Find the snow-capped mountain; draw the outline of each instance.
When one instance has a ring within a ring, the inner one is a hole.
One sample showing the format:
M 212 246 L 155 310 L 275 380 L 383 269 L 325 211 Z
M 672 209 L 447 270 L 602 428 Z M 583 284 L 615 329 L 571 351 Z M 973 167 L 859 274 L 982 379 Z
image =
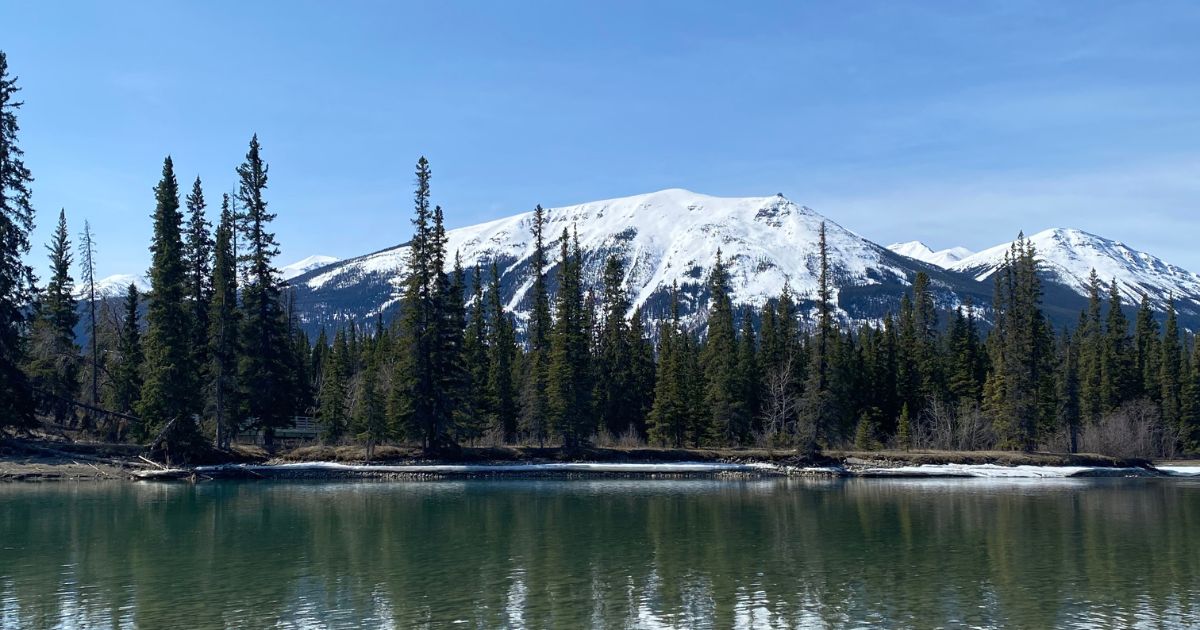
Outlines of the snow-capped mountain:
M 916 259 L 942 268 L 947 268 L 973 253 L 968 249 L 963 247 L 954 247 L 937 251 L 933 250 L 920 240 L 901 243 L 893 243 L 886 248 L 900 255 Z
M 280 268 L 281 276 L 282 280 L 287 281 L 308 272 L 331 264 L 340 261 L 335 257 L 323 255 L 312 255 Z
M 149 281 L 145 276 L 130 274 L 114 274 L 96 281 L 96 287 L 97 297 L 124 297 L 130 284 L 134 284 L 141 293 L 148 291 L 150 287 Z M 77 283 L 75 292 L 81 297 L 85 297 L 85 287 Z
M 643 307 L 651 318 L 664 312 L 671 286 L 679 285 L 687 313 L 697 314 L 705 305 L 703 285 L 720 252 L 729 266 L 733 303 L 758 308 L 781 293 L 786 283 L 801 301 L 814 297 L 819 269 L 818 238 L 820 225 L 825 222 L 831 271 L 842 316 L 857 320 L 877 318 L 892 307 L 917 270 L 931 272 L 944 304 L 951 305 L 958 292 L 987 294 L 975 281 L 917 264 L 866 239 L 813 211 L 782 196 L 723 198 L 670 188 L 653 193 L 547 209 L 546 242 L 550 262 L 558 259 L 558 241 L 564 229 L 576 233 L 584 256 L 585 282 L 595 288 L 605 259 L 614 254 L 624 258 L 634 307 Z M 408 246 L 400 246 L 336 263 L 293 279 L 307 322 L 316 324 L 366 318 L 389 310 L 401 296 Z M 459 254 L 466 269 L 495 262 L 501 274 L 505 301 L 521 317 L 525 313 L 532 281 L 529 266 L 535 248 L 531 238 L 532 211 L 447 232 L 447 252 Z
M 1089 277 L 1093 268 L 1105 286 L 1115 279 L 1127 303 L 1138 304 L 1144 291 L 1156 309 L 1164 310 L 1168 299 L 1173 298 L 1182 314 L 1200 315 L 1200 275 L 1170 264 L 1150 254 L 1133 249 L 1120 242 L 1074 229 L 1055 228 L 1040 232 L 1029 237 L 1046 278 L 1081 296 L 1088 295 Z M 950 270 L 968 274 L 980 281 L 987 280 L 1003 263 L 1013 243 L 1004 243 L 967 257 L 950 266 Z

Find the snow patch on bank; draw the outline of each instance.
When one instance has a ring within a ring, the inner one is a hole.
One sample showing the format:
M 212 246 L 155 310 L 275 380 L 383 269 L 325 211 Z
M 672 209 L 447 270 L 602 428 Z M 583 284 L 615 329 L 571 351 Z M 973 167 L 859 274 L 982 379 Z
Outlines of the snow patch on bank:
M 1200 466 L 1178 466 L 1167 465 L 1163 466 L 1157 466 L 1154 468 L 1171 476 L 1196 477 L 1200 477 Z
M 683 474 L 737 472 L 780 472 L 780 468 L 772 464 L 756 463 L 752 464 L 696 462 L 660 463 L 595 463 L 581 462 L 514 464 L 432 464 L 394 465 L 350 464 L 327 462 L 297 462 L 271 465 L 255 465 L 239 464 L 196 467 L 197 474 L 214 474 L 234 472 L 257 474 L 276 472 L 341 472 L 397 474 L 510 474 L 533 473 L 582 473 Z
M 857 474 L 868 477 L 961 477 L 1000 478 L 1055 478 L 1101 476 L 1140 476 L 1148 474 L 1146 470 L 1138 468 L 1116 468 L 1081 466 L 1039 466 L 1031 465 L 1003 466 L 992 464 L 927 464 L 921 465 L 886 468 L 877 468 L 862 470 Z

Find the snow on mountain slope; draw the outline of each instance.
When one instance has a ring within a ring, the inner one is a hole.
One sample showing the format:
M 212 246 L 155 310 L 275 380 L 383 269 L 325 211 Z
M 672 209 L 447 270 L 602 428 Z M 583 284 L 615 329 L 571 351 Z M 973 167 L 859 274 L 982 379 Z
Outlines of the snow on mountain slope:
M 280 268 L 281 276 L 282 280 L 287 281 L 308 272 L 331 264 L 340 261 L 336 257 L 321 255 L 312 255 L 300 260 Z
M 831 274 L 839 290 L 885 284 L 906 286 L 913 270 L 902 258 L 782 196 L 724 199 L 674 188 L 646 194 L 548 209 L 546 231 L 547 256 L 551 264 L 558 259 L 558 240 L 564 228 L 576 231 L 584 256 L 585 280 L 591 286 L 598 285 L 601 267 L 610 254 L 623 256 L 634 306 L 644 306 L 677 284 L 698 296 L 720 249 L 729 267 L 733 302 L 758 307 L 780 294 L 786 282 L 801 299 L 814 297 L 819 269 L 818 238 L 820 223 L 826 223 Z M 508 306 L 521 315 L 532 280 L 527 271 L 534 249 L 531 235 L 532 211 L 447 232 L 449 256 L 458 252 L 466 269 L 495 260 L 510 288 L 504 293 Z M 319 303 L 336 312 L 332 292 L 355 291 L 364 300 L 368 287 L 389 294 L 372 311 L 378 313 L 399 299 L 408 247 L 400 246 L 342 262 L 296 279 L 295 285 L 304 285 L 311 293 L 300 297 L 301 303 Z
M 125 295 L 130 284 L 135 284 L 139 292 L 144 293 L 150 289 L 150 281 L 143 276 L 131 274 L 114 274 L 96 281 L 96 291 L 98 297 L 120 297 Z M 86 288 L 77 283 L 76 290 L 78 295 L 83 296 Z
M 1105 286 L 1115 278 L 1125 299 L 1135 305 L 1144 291 L 1156 309 L 1162 310 L 1171 296 L 1181 303 L 1200 301 L 1200 276 L 1164 261 L 1150 254 L 1133 249 L 1119 242 L 1074 229 L 1054 228 L 1029 236 L 1045 273 L 1080 295 L 1087 296 L 1090 271 L 1094 269 Z M 951 266 L 951 270 L 967 273 L 982 281 L 987 279 L 1002 265 L 1012 243 L 1005 243 L 966 257 Z
M 948 268 L 955 263 L 972 254 L 971 250 L 961 247 L 954 247 L 935 252 L 921 241 L 911 241 L 903 243 L 896 243 L 889 245 L 887 249 L 901 255 L 916 259 L 943 268 Z

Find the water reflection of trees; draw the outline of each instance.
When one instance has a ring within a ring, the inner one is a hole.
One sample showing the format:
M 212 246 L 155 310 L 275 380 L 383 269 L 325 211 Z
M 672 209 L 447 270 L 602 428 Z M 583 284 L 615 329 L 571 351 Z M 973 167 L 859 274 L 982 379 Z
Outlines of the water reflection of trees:
M 821 483 L 626 482 L 448 482 L 401 484 L 266 484 L 6 486 L 0 489 L 0 625 L 163 626 L 185 622 L 195 628 L 276 625 L 374 626 L 393 622 L 401 628 L 464 621 L 474 627 L 548 627 L 625 626 L 652 619 L 671 625 L 844 625 L 885 622 L 888 626 L 989 625 L 1048 627 L 1073 623 L 1118 627 L 1144 620 L 1185 620 L 1197 613 L 1192 593 L 1200 592 L 1200 486 L 1186 482 L 1123 480 L 1077 483 L 894 482 L 869 480 Z

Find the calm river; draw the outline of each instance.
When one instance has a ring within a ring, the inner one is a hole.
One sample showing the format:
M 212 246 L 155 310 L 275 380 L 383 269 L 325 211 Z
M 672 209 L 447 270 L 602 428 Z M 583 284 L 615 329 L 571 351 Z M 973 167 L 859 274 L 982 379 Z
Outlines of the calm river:
M 289 482 L 0 484 L 0 628 L 512 627 L 527 628 L 645 627 L 1193 627 L 1200 624 L 1200 480 L 1000 480 L 727 481 L 723 480 L 548 480 L 316 483 Z

